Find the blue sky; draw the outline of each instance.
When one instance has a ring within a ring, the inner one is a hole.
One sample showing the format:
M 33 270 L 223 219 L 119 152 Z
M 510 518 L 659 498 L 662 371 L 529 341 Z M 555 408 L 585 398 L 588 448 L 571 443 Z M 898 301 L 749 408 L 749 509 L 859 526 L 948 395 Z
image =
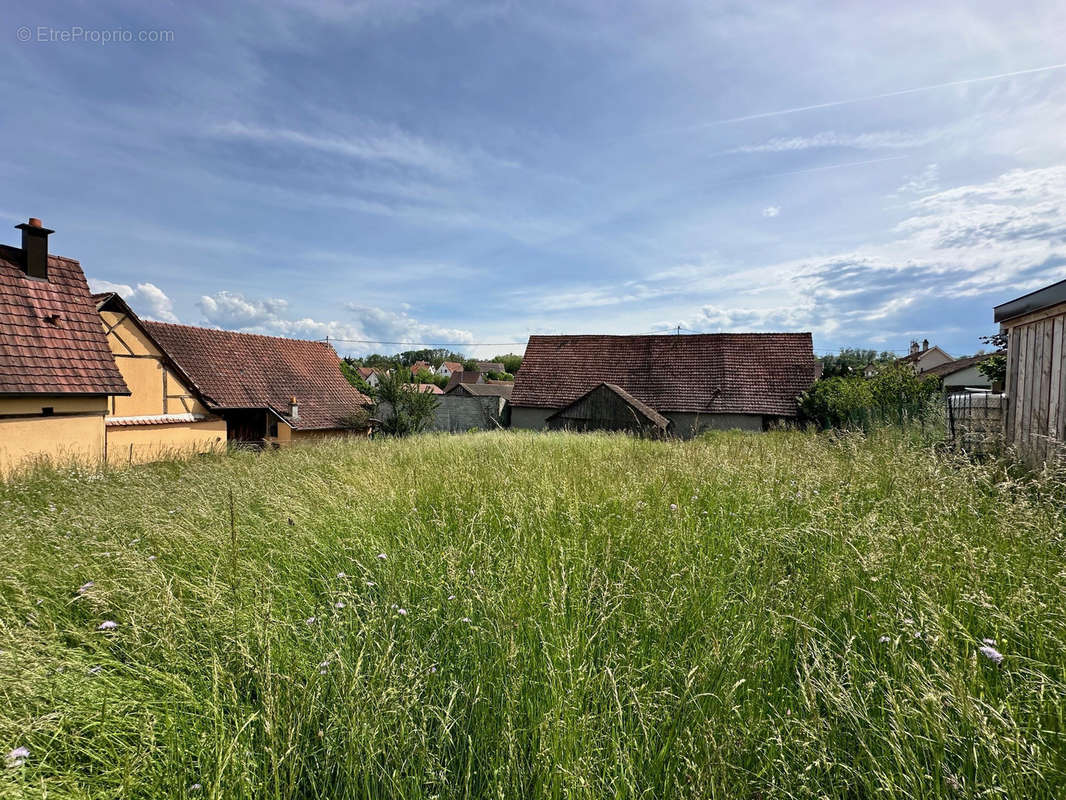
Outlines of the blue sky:
M 910 339 L 927 337 L 956 355 L 973 352 L 993 327 L 990 307 L 1066 275 L 1066 17 L 1056 3 L 886 3 L 524 2 L 500 0 L 289 0 L 269 5 L 98 1 L 22 7 L 4 14 L 9 42 L 0 52 L 3 98 L 0 218 L 14 225 L 32 214 L 54 229 L 52 251 L 79 259 L 95 288 L 118 288 L 146 317 L 290 336 L 379 341 L 338 343 L 342 354 L 406 349 L 387 342 L 463 343 L 472 355 L 518 350 L 529 333 L 640 333 L 681 327 L 698 331 L 811 330 L 818 351 L 858 345 L 904 351 Z M 141 31 L 168 31 L 166 42 L 139 42 Z M 128 30 L 131 42 L 86 41 Z

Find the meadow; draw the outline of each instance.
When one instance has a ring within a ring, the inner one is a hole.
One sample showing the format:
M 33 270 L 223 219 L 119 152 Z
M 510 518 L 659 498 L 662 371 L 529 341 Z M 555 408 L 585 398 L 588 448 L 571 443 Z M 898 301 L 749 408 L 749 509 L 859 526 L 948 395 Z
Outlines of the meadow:
M 0 794 L 15 798 L 675 798 L 1049 798 L 1066 796 L 1066 530 L 1061 486 L 945 455 L 917 436 L 721 433 L 690 442 L 652 442 L 619 436 L 500 433 L 344 443 L 151 465 L 106 473 L 42 470 L 0 487 Z

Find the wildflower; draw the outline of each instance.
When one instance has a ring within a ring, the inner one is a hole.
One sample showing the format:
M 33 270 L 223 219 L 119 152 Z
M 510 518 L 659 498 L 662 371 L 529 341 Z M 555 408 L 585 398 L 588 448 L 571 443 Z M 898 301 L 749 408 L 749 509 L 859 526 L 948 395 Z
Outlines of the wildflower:
M 327 674 L 329 665 L 331 661 L 327 660 L 320 663 L 319 668 L 319 672 L 323 675 Z
M 676 511 L 678 507 L 676 503 L 671 503 L 669 507 L 671 511 Z
M 994 663 L 998 664 L 1002 663 L 1004 657 L 1000 652 L 990 645 L 984 645 L 978 648 L 979 652 Z
M 24 746 L 14 748 L 6 754 L 7 765 L 10 767 L 20 767 L 30 755 L 29 749 Z
M 460 621 L 466 623 L 470 623 L 472 622 L 471 618 L 467 617 L 463 617 Z
M 456 599 L 456 595 L 454 594 L 450 594 L 447 599 L 450 601 L 452 601 Z
M 194 783 L 189 786 L 189 791 L 194 792 L 198 792 L 202 789 L 202 785 L 199 783 Z
M 77 593 L 82 596 L 95 586 L 93 581 L 88 581 L 78 588 Z
M 891 641 L 891 637 L 887 635 L 883 635 L 879 638 L 878 642 L 883 644 L 888 643 Z
M 346 603 L 343 601 L 337 601 L 335 604 L 335 608 L 340 609 L 342 609 L 346 607 Z
M 429 674 L 435 674 L 437 671 L 437 667 L 435 666 L 431 666 L 428 671 Z
M 996 640 L 991 638 L 984 638 L 982 641 L 984 645 L 993 646 L 996 644 Z
M 377 586 L 376 582 L 372 581 L 366 581 L 366 586 L 371 588 Z
M 95 665 L 88 670 L 88 675 L 95 675 L 102 671 L 103 668 L 102 665 Z
M 912 618 L 905 618 L 902 622 L 906 625 L 914 625 L 915 623 L 914 619 Z
M 379 553 L 377 557 L 377 558 L 381 560 L 386 560 L 388 556 L 384 553 Z
M 347 576 L 345 572 L 342 571 L 337 574 L 337 578 L 339 579 L 343 579 L 347 578 Z
M 397 609 L 397 613 L 402 616 L 407 616 L 408 613 L 407 610 L 401 607 Z
M 110 620 L 106 620 L 98 626 L 98 630 L 103 631 L 108 631 L 117 629 L 118 623 L 114 621 Z
M 158 558 L 154 555 L 150 555 L 147 560 L 150 561 L 154 561 Z
M 311 616 L 305 621 L 307 625 L 312 625 L 316 622 L 316 618 L 315 616 Z

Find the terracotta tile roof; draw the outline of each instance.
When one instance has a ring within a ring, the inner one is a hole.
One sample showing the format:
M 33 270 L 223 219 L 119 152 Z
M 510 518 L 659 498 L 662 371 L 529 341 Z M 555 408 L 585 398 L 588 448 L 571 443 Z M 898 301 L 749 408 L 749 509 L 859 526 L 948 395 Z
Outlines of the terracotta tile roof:
M 473 396 L 494 396 L 503 397 L 509 400 L 511 397 L 513 389 L 513 383 L 509 382 L 497 382 L 480 384 L 474 383 L 458 383 L 445 391 L 444 394 L 461 394 L 465 392 Z
M 585 398 L 597 391 L 602 387 L 615 394 L 620 398 L 631 408 L 643 417 L 648 422 L 654 426 L 665 430 L 670 423 L 668 419 L 643 402 L 633 396 L 620 387 L 614 384 L 603 382 L 584 394 L 573 402 L 547 418 L 554 419 Z
M 442 366 L 447 368 L 451 372 L 463 371 L 463 367 L 462 363 L 445 361 Z
M 796 398 L 813 383 L 815 363 L 811 333 L 726 333 L 722 334 L 626 336 L 530 336 L 521 369 L 517 375 L 511 401 L 514 406 L 562 409 L 601 383 L 612 383 L 658 412 L 733 413 L 796 416 Z
M 412 387 L 417 387 L 417 390 L 422 393 L 439 394 L 443 394 L 443 390 L 435 384 L 424 383 L 426 384 L 407 384 Z
M 76 260 L 48 255 L 48 280 L 28 277 L 21 267 L 22 249 L 0 245 L 0 394 L 47 394 L 130 395 L 129 391 L 114 360 L 80 265 Z
M 218 419 L 217 417 L 212 417 L 190 413 L 182 413 L 180 414 L 167 414 L 132 416 L 110 416 L 105 418 L 105 426 L 110 427 L 140 426 L 149 425 L 160 425 L 197 422 Z
M 417 374 L 418 372 L 423 370 L 433 372 L 434 368 L 429 363 L 420 360 L 413 363 L 410 368 L 412 374 Z
M 466 384 L 471 384 L 478 383 L 481 378 L 481 372 L 477 371 L 466 371 L 461 370 L 452 372 L 444 389 L 445 394 L 457 385 L 461 383 Z
M 501 362 L 479 361 L 477 363 L 478 370 L 482 372 L 492 372 L 501 373 L 506 371 L 503 364 Z
M 344 418 L 370 402 L 344 378 L 336 352 L 326 343 L 146 321 L 145 325 L 163 351 L 183 369 L 212 410 L 231 408 L 270 408 L 297 430 L 340 428 Z M 290 400 L 293 396 L 298 400 L 298 417 L 294 420 L 289 418 Z

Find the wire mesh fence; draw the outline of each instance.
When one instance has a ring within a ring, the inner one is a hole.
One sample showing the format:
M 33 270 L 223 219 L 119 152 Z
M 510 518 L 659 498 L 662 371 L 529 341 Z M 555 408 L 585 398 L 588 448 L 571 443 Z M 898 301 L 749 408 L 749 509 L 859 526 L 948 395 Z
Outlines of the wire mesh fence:
M 946 413 L 949 439 L 958 450 L 977 456 L 993 456 L 1002 454 L 1005 445 L 1004 434 L 1007 401 L 1005 395 L 986 392 L 962 392 L 948 395 L 946 399 Z

